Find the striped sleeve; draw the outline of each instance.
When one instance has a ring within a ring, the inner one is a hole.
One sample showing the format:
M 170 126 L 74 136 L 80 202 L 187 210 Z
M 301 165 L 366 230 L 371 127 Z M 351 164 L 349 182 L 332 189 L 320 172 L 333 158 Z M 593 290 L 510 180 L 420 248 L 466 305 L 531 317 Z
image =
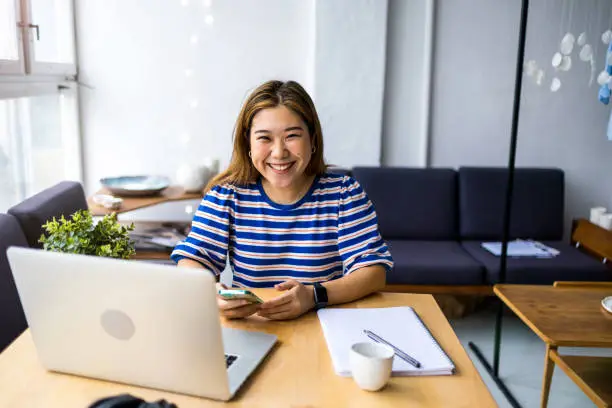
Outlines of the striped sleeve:
M 376 213 L 373 205 L 359 183 L 351 177 L 345 177 L 341 191 L 338 225 L 338 246 L 343 265 L 344 275 L 347 275 L 360 268 L 372 265 L 379 264 L 385 267 L 389 271 L 393 268 L 394 262 L 386 244 L 383 240 L 379 232 Z
M 229 228 L 233 214 L 234 202 L 234 191 L 232 187 L 226 186 L 214 186 L 203 198 L 193 218 L 191 230 L 185 240 L 177 244 L 171 255 L 171 259 L 176 262 L 185 258 L 195 260 L 217 276 L 225 269 L 229 242 Z

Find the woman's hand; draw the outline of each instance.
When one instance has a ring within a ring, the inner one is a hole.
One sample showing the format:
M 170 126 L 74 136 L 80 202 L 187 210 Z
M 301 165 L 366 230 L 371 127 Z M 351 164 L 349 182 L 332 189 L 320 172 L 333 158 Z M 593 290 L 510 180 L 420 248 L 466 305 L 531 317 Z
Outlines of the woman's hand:
M 292 319 L 300 316 L 314 307 L 314 299 L 313 288 L 310 286 L 306 286 L 295 280 L 289 280 L 274 286 L 278 291 L 286 291 L 282 295 L 263 303 L 258 313 L 261 316 L 274 320 L 283 320 Z
M 217 301 L 220 313 L 223 317 L 230 319 L 236 319 L 248 317 L 260 310 L 261 304 L 255 304 L 243 299 L 227 300 L 218 295 L 217 296 Z M 216 284 L 217 289 L 227 289 L 226 285 L 219 283 Z

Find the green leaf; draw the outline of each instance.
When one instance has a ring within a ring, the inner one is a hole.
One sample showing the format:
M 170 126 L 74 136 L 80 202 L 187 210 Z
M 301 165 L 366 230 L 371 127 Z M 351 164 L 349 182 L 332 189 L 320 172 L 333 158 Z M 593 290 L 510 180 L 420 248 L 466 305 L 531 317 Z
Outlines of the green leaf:
M 128 226 L 122 225 L 117 221 L 117 215 L 114 213 L 104 216 L 98 223 L 94 223 L 91 213 L 86 210 L 80 210 L 72 214 L 68 220 L 63 215 L 58 221 L 55 217 L 41 225 L 44 231 L 38 241 L 43 244 L 43 250 L 110 257 L 128 259 L 135 253 L 134 244 L 129 237 L 129 231 L 134 231 L 134 223 Z

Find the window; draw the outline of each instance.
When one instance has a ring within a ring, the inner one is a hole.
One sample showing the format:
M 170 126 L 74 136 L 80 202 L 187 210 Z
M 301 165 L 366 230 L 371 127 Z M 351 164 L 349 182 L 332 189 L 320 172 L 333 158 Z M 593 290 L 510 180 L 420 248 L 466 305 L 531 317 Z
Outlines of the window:
M 0 74 L 56 75 L 65 76 L 76 75 L 74 29 L 74 10 L 72 0 L 0 0 Z
M 35 74 L 47 74 L 76 75 L 74 48 L 74 28 L 73 5 L 72 0 L 29 0 L 28 12 L 25 21 L 29 23 L 29 41 L 26 45 L 29 57 L 27 67 L 27 72 Z
M 22 74 L 26 71 L 23 59 L 23 51 L 21 35 L 21 29 L 18 24 L 20 20 L 20 9 L 18 0 L 0 0 L 0 74 Z
M 80 149 L 77 125 L 77 103 L 76 92 L 69 88 L 55 94 L 0 100 L 0 212 L 4 212 L 13 205 L 34 194 L 63 180 L 82 180 L 81 169 Z
M 78 88 L 75 81 L 76 67 L 73 0 L 0 0 L 0 212 L 5 212 L 9 208 L 30 196 L 63 180 L 82 181 L 82 170 L 78 110 Z

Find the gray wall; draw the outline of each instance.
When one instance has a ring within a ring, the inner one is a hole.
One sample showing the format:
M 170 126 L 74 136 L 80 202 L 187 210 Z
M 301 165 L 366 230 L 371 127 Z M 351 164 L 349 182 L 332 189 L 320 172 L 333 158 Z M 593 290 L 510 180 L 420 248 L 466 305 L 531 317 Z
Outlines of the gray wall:
M 388 166 L 422 166 L 426 164 L 427 158 L 426 150 L 428 121 L 427 116 L 428 103 L 423 98 L 429 90 L 427 79 L 428 71 L 427 58 L 431 56 L 431 48 L 428 44 L 427 35 L 431 28 L 427 26 L 427 13 L 429 3 L 435 0 L 388 0 L 386 70 L 383 120 L 382 127 L 382 140 L 381 163 Z
M 579 60 L 577 45 L 571 55 L 573 64 L 571 71 L 555 73 L 550 61 L 566 31 L 577 35 L 584 30 L 594 48 L 596 75 L 603 69 L 606 47 L 600 39 L 601 33 L 612 26 L 612 1 L 606 0 L 532 0 L 529 14 L 525 61 L 534 60 L 545 70 L 545 79 L 540 87 L 528 76 L 524 76 L 518 139 L 517 166 L 549 166 L 562 168 L 566 173 L 566 217 L 568 222 L 573 217 L 588 216 L 588 209 L 597 204 L 612 208 L 612 142 L 607 140 L 606 129 L 611 109 L 597 100 L 598 86 L 596 80 L 589 88 L 590 65 Z M 520 1 L 462 0 L 438 0 L 437 5 L 433 84 L 430 165 L 435 166 L 484 165 L 503 166 L 507 164 L 520 7 Z M 556 74 L 562 82 L 562 88 L 556 93 L 550 92 L 550 82 Z

